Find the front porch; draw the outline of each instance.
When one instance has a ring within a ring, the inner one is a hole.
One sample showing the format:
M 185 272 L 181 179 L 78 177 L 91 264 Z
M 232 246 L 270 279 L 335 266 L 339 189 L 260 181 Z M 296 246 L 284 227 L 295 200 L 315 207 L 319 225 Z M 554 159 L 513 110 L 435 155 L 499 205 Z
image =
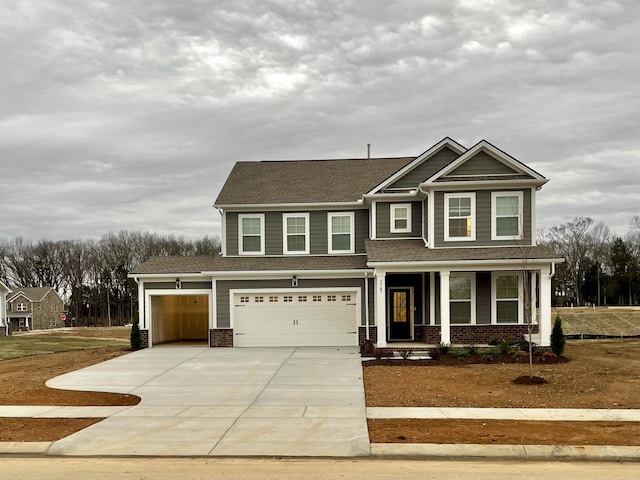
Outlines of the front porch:
M 536 344 L 542 347 L 549 347 L 551 330 L 551 265 L 532 265 L 524 270 L 515 263 L 511 265 L 488 265 L 483 268 L 436 269 L 429 271 L 415 272 L 405 266 L 405 272 L 398 268 L 376 268 L 373 297 L 376 328 L 370 327 L 370 340 L 379 348 L 427 348 L 441 344 L 460 345 L 486 345 L 498 341 L 521 342 L 528 332 L 528 318 L 531 322 Z

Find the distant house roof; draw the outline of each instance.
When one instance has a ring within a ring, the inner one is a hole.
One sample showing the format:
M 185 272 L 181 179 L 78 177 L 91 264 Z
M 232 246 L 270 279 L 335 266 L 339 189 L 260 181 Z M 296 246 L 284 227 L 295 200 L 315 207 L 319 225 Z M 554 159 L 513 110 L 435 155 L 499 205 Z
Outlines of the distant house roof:
M 530 261 L 541 260 L 563 260 L 560 256 L 555 253 L 553 249 L 547 246 L 519 246 L 499 247 L 453 248 L 432 249 L 426 248 L 422 240 L 367 240 L 365 244 L 369 263 L 384 262 L 441 262 L 464 261 L 509 260 L 518 260 L 525 259 Z
M 361 255 L 357 256 L 307 256 L 285 257 L 222 257 L 200 256 L 160 256 L 152 257 L 131 271 L 131 275 L 158 274 L 180 274 L 208 272 L 253 271 L 302 270 L 337 270 L 366 268 L 366 256 Z
M 40 302 L 46 296 L 49 291 L 54 289 L 51 287 L 16 287 L 13 291 L 12 295 L 7 299 L 10 301 L 21 294 L 23 294 L 29 301 L 34 302 Z
M 215 202 L 216 205 L 312 203 L 355 202 L 364 194 L 415 159 L 415 157 L 396 158 L 283 161 L 240 162 L 235 165 Z

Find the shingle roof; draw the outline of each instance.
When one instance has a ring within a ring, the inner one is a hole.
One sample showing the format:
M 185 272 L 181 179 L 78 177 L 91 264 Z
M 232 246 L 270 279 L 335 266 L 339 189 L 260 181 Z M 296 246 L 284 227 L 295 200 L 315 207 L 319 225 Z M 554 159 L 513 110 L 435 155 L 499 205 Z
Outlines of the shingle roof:
M 337 270 L 366 268 L 366 256 L 360 255 L 358 256 L 310 256 L 288 257 L 218 257 L 196 256 L 175 256 L 153 257 L 134 269 L 130 274 L 171 274 L 225 271 L 314 270 Z
M 302 203 L 353 202 L 397 171 L 416 158 L 414 157 L 395 158 L 285 161 L 240 162 L 235 165 L 216 200 L 216 205 Z
M 14 288 L 10 297 L 8 298 L 13 298 L 21 293 L 31 301 L 33 302 L 37 302 L 41 301 L 44 296 L 53 288 L 51 287 L 18 287 Z
M 366 240 L 365 245 L 369 262 L 427 262 L 493 260 L 520 260 L 524 257 L 529 260 L 549 260 L 562 258 L 549 247 L 545 246 L 529 246 L 461 248 L 431 249 L 426 248 L 422 240 Z

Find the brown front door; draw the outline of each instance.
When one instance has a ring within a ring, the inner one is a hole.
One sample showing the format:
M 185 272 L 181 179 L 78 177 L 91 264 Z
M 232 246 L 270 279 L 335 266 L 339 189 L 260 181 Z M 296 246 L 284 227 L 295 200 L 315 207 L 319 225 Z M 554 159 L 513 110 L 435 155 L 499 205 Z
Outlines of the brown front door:
M 391 288 L 389 291 L 389 308 L 390 340 L 412 340 L 411 328 L 412 324 L 413 302 L 411 288 Z

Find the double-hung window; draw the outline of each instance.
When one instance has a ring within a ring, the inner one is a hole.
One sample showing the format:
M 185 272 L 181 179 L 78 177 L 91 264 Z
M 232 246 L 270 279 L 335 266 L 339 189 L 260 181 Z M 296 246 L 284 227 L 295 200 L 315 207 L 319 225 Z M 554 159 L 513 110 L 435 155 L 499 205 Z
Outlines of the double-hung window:
M 309 254 L 309 213 L 285 213 L 283 216 L 283 235 L 284 243 L 283 248 L 284 254 Z
M 407 233 L 411 232 L 411 204 L 390 204 L 390 233 Z
M 446 193 L 444 196 L 444 210 L 445 226 L 444 237 L 445 241 L 471 241 L 475 240 L 475 193 Z
M 239 255 L 264 255 L 265 238 L 264 231 L 264 214 L 238 214 L 239 234 Z
M 522 275 L 515 273 L 507 272 L 503 273 L 493 273 L 493 287 L 494 307 L 492 310 L 493 323 L 503 324 L 522 323 L 523 319 L 523 308 L 521 295 L 522 285 Z
M 449 280 L 450 320 L 450 324 L 475 324 L 475 275 L 471 273 L 452 273 Z
M 355 253 L 354 225 L 354 212 L 348 212 L 346 213 L 328 213 L 328 249 L 329 253 Z
M 517 240 L 522 239 L 523 197 L 523 192 L 492 192 L 492 240 Z
M 20 312 L 26 312 L 27 310 L 27 304 L 25 303 L 18 303 L 17 306 L 17 311 Z

